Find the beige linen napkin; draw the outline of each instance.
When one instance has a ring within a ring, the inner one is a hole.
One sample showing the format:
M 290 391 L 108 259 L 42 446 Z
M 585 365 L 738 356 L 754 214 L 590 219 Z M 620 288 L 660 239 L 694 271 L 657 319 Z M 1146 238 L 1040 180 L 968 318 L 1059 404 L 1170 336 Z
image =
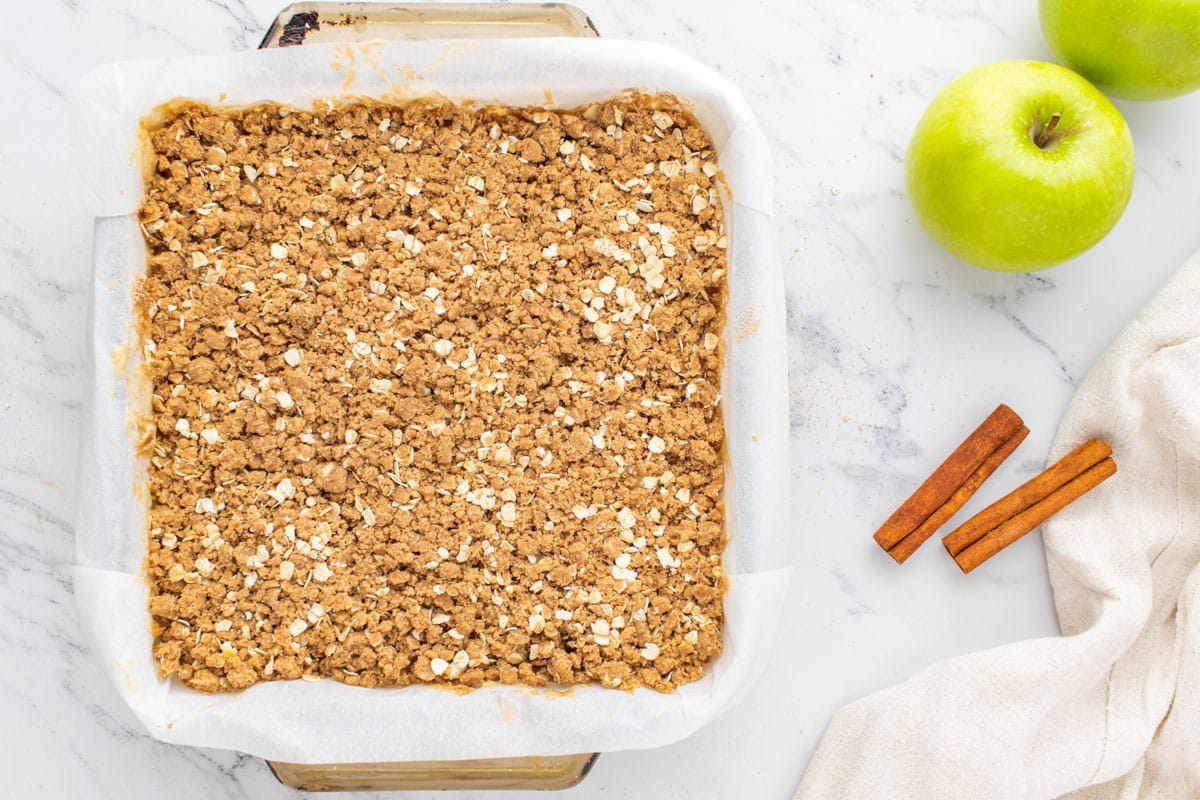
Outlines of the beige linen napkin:
M 1200 799 L 1200 282 L 1200 253 L 1184 266 L 1119 336 L 1081 385 L 1059 429 L 1051 456 L 1056 459 L 1093 434 L 1111 441 L 1119 473 L 1043 526 L 1043 538 L 1063 636 L 1016 643 L 938 663 L 901 684 L 849 704 L 836 713 L 797 791 L 796 800 L 941 800 L 1038 800 L 1065 797 L 1071 800 Z

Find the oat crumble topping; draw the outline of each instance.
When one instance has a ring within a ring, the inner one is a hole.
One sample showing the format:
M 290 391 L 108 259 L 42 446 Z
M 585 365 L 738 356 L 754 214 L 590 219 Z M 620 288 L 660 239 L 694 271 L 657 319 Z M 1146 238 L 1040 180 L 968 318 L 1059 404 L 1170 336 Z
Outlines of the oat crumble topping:
M 234 111 L 189 104 L 169 108 L 150 135 L 153 157 L 140 218 L 150 255 L 139 301 L 153 402 L 148 573 L 159 671 L 203 692 L 241 689 L 261 680 L 327 677 L 366 687 L 431 682 L 477 687 L 487 682 L 671 688 L 697 678 L 721 649 L 724 523 L 720 371 L 726 256 L 713 143 L 673 97 L 630 94 L 570 111 L 465 107 L 436 99 L 397 106 L 369 102 L 304 111 L 270 104 Z

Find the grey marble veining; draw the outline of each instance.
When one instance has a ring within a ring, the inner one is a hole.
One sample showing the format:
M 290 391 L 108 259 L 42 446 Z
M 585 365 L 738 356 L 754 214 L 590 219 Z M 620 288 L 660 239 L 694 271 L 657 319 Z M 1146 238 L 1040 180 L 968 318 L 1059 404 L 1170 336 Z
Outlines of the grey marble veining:
M 663 750 L 606 755 L 571 798 L 787 797 L 833 710 L 843 702 L 898 681 L 939 658 L 1057 630 L 1038 537 L 1028 537 L 967 579 L 932 544 L 899 569 L 870 540 L 876 523 L 998 402 L 1008 402 L 1024 416 L 1033 433 L 966 509 L 974 510 L 1041 468 L 1059 418 L 1075 387 L 1117 331 L 1200 243 L 1200 95 L 1158 104 L 1121 104 L 1134 134 L 1140 164 L 1133 201 L 1114 234 L 1076 262 L 1036 275 L 998 275 L 966 267 L 938 250 L 915 224 L 903 193 L 903 158 L 909 134 L 928 101 L 954 74 L 1001 58 L 1047 58 L 1032 4 L 988 0 L 827 0 L 675 3 L 615 0 L 584 5 L 604 35 L 669 43 L 710 65 L 742 89 L 769 136 L 775 157 L 777 233 L 787 287 L 791 410 L 795 579 L 773 660 L 739 708 L 691 739 Z M 72 191 L 65 156 L 66 98 L 87 68 L 116 59 L 253 48 L 279 7 L 266 0 L 189 2 L 64 0 L 23 6 L 27 24 L 5 26 L 0 61 L 5 112 L 0 122 L 0 431 L 0 760 L 8 797 L 288 797 L 259 759 L 232 753 L 169 746 L 148 738 L 97 671 L 75 614 L 70 580 L 77 485 L 92 478 L 90 465 L 77 465 L 85 361 L 91 221 Z

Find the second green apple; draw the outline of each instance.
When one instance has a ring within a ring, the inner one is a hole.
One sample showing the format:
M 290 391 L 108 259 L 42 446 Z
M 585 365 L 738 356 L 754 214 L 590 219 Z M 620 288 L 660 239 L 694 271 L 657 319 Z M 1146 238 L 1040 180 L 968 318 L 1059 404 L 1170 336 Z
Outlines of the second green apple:
M 1200 0 L 1039 0 L 1039 11 L 1042 28 L 1049 45 L 1068 65 L 1115 96 L 1141 100 L 1163 99 L 1183 95 L 1200 88 Z
M 913 134 L 906 160 L 907 189 L 915 212 L 932 237 L 960 259 L 984 268 L 1002 271 L 1031 271 L 1051 266 L 1080 254 L 1101 240 L 1119 219 L 1131 196 L 1135 167 L 1133 143 L 1127 125 L 1118 110 L 1089 82 L 1066 68 L 1042 62 L 1003 61 L 976 68 L 953 81 L 932 101 Z

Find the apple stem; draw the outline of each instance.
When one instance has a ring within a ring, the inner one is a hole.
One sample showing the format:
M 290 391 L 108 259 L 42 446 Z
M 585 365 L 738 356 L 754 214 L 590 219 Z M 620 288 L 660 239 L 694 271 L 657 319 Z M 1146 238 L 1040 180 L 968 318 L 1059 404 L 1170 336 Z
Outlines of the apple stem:
M 1035 145 L 1042 149 L 1046 149 L 1046 147 L 1056 140 L 1054 133 L 1060 121 L 1062 116 L 1060 112 L 1053 112 L 1045 124 L 1042 124 L 1039 119 L 1033 139 Z

